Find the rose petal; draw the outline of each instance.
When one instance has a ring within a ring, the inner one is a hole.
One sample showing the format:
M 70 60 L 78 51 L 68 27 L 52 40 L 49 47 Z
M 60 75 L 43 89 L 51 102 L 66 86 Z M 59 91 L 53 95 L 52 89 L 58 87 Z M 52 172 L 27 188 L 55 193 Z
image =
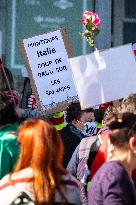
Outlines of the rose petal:
M 82 18 L 81 20 L 82 24 L 86 26 L 87 23 L 85 18 Z
M 93 24 L 97 26 L 98 24 L 99 26 L 100 21 L 99 17 L 98 19 L 97 17 L 93 22 Z

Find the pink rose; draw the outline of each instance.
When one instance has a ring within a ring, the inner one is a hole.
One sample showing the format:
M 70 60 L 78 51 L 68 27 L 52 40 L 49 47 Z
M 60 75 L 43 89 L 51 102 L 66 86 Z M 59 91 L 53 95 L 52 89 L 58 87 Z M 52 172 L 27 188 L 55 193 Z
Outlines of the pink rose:
M 92 22 L 95 28 L 98 28 L 98 26 L 100 23 L 100 19 L 97 14 L 94 13 L 89 11 L 85 11 L 83 15 L 82 21 L 81 19 L 83 25 L 86 26 L 87 24 L 87 19 L 91 19 L 90 18 L 92 19 Z

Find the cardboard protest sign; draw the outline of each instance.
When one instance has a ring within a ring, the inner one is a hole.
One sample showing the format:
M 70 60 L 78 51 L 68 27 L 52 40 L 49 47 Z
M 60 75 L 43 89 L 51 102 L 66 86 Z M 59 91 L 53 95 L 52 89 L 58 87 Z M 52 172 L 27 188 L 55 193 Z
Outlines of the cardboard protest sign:
M 36 98 L 39 109 L 45 113 L 52 113 L 60 111 L 66 109 L 67 104 L 73 101 L 76 101 L 78 97 L 75 88 L 72 77 L 72 74 L 68 60 L 68 57 L 72 57 L 70 46 L 69 46 L 67 37 L 63 29 L 59 30 L 32 37 L 27 39 L 23 39 L 20 44 L 21 51 L 23 55 L 24 60 L 31 83 L 32 89 Z M 68 50 L 68 55 L 67 53 Z
M 88 55 L 81 56 L 69 59 L 71 65 L 78 94 L 82 110 L 84 109 L 107 102 L 122 98 L 126 96 L 131 93 L 136 93 L 136 63 L 131 43 L 123 46 L 113 48 L 103 51 L 99 52 L 97 51 Z

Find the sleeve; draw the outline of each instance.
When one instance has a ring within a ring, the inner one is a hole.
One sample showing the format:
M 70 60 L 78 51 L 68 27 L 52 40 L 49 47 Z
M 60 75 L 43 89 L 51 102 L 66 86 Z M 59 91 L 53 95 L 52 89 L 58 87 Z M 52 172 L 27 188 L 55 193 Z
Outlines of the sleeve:
M 39 117 L 43 119 L 44 120 L 48 120 L 53 116 L 51 114 L 47 114 L 43 116 L 42 114 L 41 116 L 41 114 L 37 108 L 33 109 L 29 108 L 25 109 L 24 109 L 21 116 L 23 118 L 35 117 Z
M 15 136 L 13 137 L 9 136 L 11 137 L 9 139 L 8 136 L 6 140 L 1 140 L 0 143 L 0 178 L 1 178 L 7 174 L 11 171 L 12 171 L 13 168 L 17 160 L 19 153 L 19 146 L 17 140 Z
M 75 177 L 77 177 L 77 168 L 79 160 L 79 145 L 78 145 L 75 150 L 67 166 L 67 170 Z

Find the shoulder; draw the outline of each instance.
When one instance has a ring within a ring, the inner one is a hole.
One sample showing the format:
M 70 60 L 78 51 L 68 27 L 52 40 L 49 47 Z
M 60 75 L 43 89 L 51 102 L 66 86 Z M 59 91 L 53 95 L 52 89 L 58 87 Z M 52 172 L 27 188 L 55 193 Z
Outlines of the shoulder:
M 108 180 L 117 179 L 115 180 L 120 180 L 125 176 L 127 179 L 128 177 L 128 175 L 126 171 L 122 165 L 117 162 L 113 161 L 108 161 L 110 162 L 105 162 L 96 173 L 96 177 L 99 177 L 100 180 L 103 180 L 105 178 Z
M 97 201 L 97 202 L 101 200 L 102 201 L 104 202 L 105 200 L 105 204 L 113 204 L 113 202 L 117 204 L 133 204 L 134 199 L 135 200 L 133 187 L 127 172 L 123 166 L 117 162 L 113 161 L 111 161 L 102 165 L 101 167 L 96 173 L 92 179 L 88 194 L 88 198 L 90 202 Z
M 0 129 L 0 139 L 3 138 L 3 137 L 8 135 L 12 137 L 12 136 L 16 136 L 16 134 L 19 124 L 18 123 L 14 123 L 14 124 L 5 125 L 4 127 Z
M 79 145 L 79 151 L 80 153 L 84 152 L 82 153 L 87 152 L 86 156 L 87 155 L 88 157 L 90 149 L 92 144 L 95 142 L 98 137 L 96 136 L 92 136 L 90 137 L 86 137 L 82 139 Z
M 2 135 L 1 134 L 0 140 L 0 144 L 7 145 L 12 145 L 14 142 L 16 146 L 16 144 L 18 144 L 17 140 L 17 136 L 16 132 L 8 132 L 6 133 Z
M 65 135 L 66 134 L 70 133 L 70 127 L 68 123 L 66 126 L 66 127 L 63 128 L 61 132 L 61 136 Z
M 71 138 L 75 137 L 74 136 L 73 132 L 72 132 L 69 124 L 67 124 L 66 127 L 63 128 L 60 134 L 61 138 L 63 142 L 66 142 L 70 140 L 71 142 Z
M 98 190 L 104 190 L 102 191 L 106 193 L 110 190 L 108 189 L 117 189 L 121 187 L 124 189 L 127 187 L 127 183 L 129 187 L 130 185 L 131 187 L 131 183 L 127 172 L 124 167 L 120 164 L 114 161 L 110 161 L 103 164 L 98 170 L 92 179 L 91 184 L 91 188 L 90 186 L 91 193 L 93 189 Z
M 11 175 L 9 174 L 3 177 L 0 181 L 0 191 L 4 190 L 4 189 L 9 187 L 13 185 L 12 184 L 14 184 L 18 183 L 16 184 L 23 182 L 23 184 L 26 180 L 26 182 L 33 177 L 33 172 L 31 168 L 28 168 L 24 169 L 18 172 L 14 173 Z M 11 184 L 10 181 L 10 179 L 13 183 Z

